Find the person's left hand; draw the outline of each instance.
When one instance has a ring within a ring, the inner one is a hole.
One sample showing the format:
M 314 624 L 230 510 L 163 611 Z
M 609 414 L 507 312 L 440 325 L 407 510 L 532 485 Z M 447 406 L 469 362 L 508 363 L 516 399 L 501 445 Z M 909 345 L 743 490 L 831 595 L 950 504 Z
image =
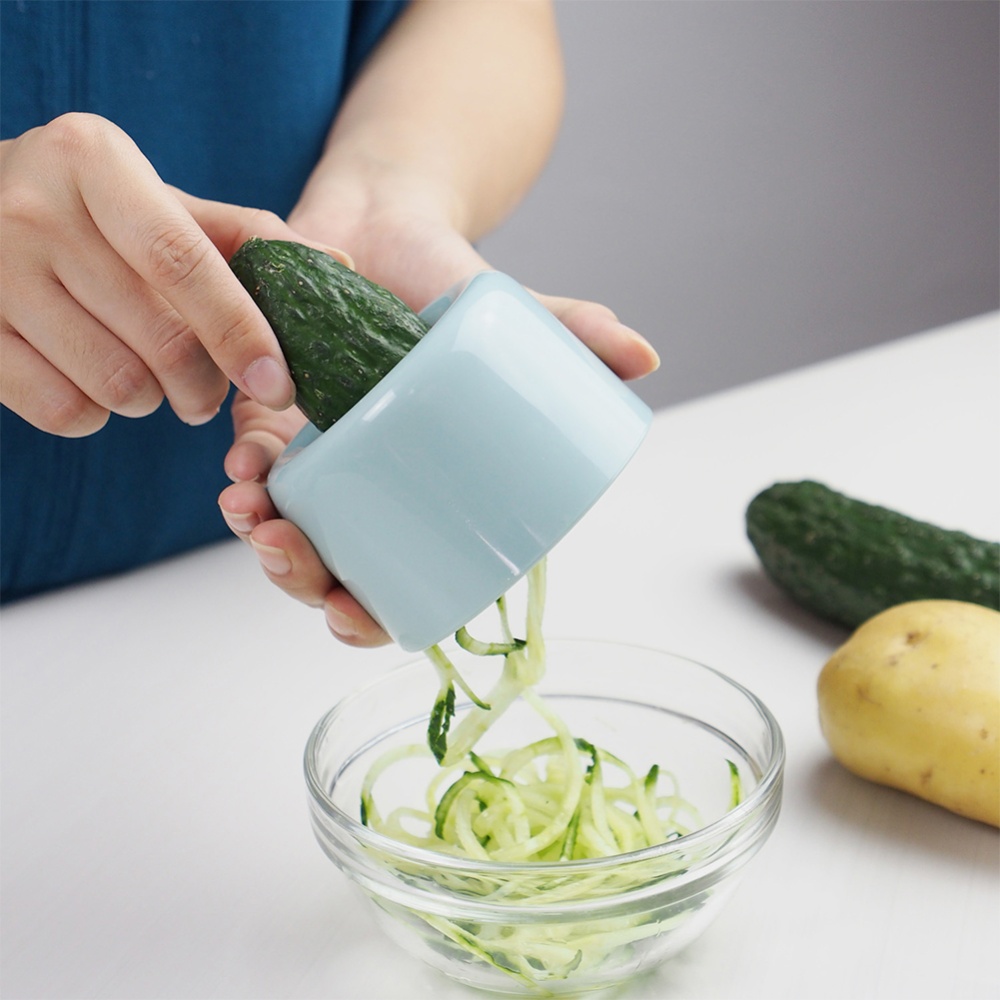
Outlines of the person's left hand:
M 226 473 L 235 482 L 221 493 L 218 504 L 232 531 L 252 546 L 267 577 L 289 595 L 309 605 L 323 608 L 330 632 L 349 645 L 369 647 L 386 644 L 390 638 L 325 567 L 301 530 L 279 516 L 264 485 L 273 462 L 305 421 L 296 408 L 275 414 L 240 394 L 233 403 L 234 443 L 225 460 Z M 468 242 L 454 230 L 420 219 L 400 216 L 382 224 L 362 226 L 363 238 L 347 240 L 338 235 L 337 244 L 349 251 L 360 273 L 391 290 L 412 308 L 420 309 L 457 281 L 489 267 Z M 608 307 L 592 302 L 540 295 L 536 296 L 572 332 L 623 379 L 635 379 L 654 371 L 659 362 L 655 351 L 640 335 L 622 324 Z M 328 227 L 290 218 L 295 229 L 317 238 Z

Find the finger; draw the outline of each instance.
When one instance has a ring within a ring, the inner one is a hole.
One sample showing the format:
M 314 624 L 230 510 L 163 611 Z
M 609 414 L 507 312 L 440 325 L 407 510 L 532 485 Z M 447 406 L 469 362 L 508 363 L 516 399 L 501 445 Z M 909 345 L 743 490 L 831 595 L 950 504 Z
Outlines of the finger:
M 227 260 L 251 237 L 274 240 L 289 240 L 302 243 L 329 254 L 347 266 L 354 268 L 353 258 L 345 251 L 306 238 L 292 228 L 276 214 L 266 210 L 249 208 L 199 198 L 173 188 L 178 199 Z
M 559 320 L 622 379 L 636 379 L 652 373 L 659 367 L 660 361 L 658 354 L 645 338 L 620 322 L 612 310 L 598 303 L 533 293 Z
M 249 540 L 268 578 L 290 596 L 310 606 L 319 607 L 335 583 L 333 576 L 323 564 L 305 535 L 292 523 L 279 518 L 274 518 L 262 522 L 249 533 Z
M 305 423 L 305 417 L 294 407 L 278 414 L 263 407 L 241 394 L 237 394 L 231 409 L 234 428 L 234 443 L 225 457 L 224 468 L 229 478 L 235 482 L 250 481 L 265 481 L 273 464 L 283 450 Z
M 220 508 L 227 523 L 237 536 L 250 543 L 257 555 L 268 578 L 293 598 L 313 607 L 321 606 L 327 594 L 337 582 L 319 558 L 308 539 L 294 524 L 279 517 L 266 490 L 261 484 L 247 482 L 235 484 L 225 489 L 219 499 Z
M 227 524 L 237 537 L 249 542 L 249 535 L 260 523 L 280 517 L 274 506 L 266 489 L 262 484 L 254 482 L 240 482 L 227 487 L 221 493 L 218 501 L 221 512 Z
M 295 525 L 278 517 L 266 489 L 261 484 L 246 482 L 227 487 L 219 497 L 220 509 L 227 524 L 236 535 L 249 543 L 256 553 L 264 571 L 270 580 L 295 599 L 314 607 L 319 607 L 336 581 L 321 561 L 306 537 Z
M 48 433 L 65 437 L 80 437 L 96 432 L 106 423 L 110 411 L 99 406 L 25 341 L 7 323 L 0 325 L 0 353 L 3 357 L 3 364 L 0 368 L 0 398 L 5 406 L 34 426 Z
M 342 585 L 337 585 L 327 594 L 324 604 L 324 610 L 328 627 L 339 640 L 350 646 L 370 648 L 386 645 L 392 641 L 390 636 L 368 614 L 354 597 Z
M 249 539 L 267 577 L 288 595 L 312 607 L 321 607 L 326 596 L 335 583 L 334 578 L 322 563 L 309 542 L 298 528 L 290 522 L 277 518 L 262 523 L 250 533 Z
M 121 130 L 110 127 L 88 140 L 88 155 L 77 157 L 75 180 L 87 210 L 108 242 L 139 276 L 164 297 L 191 328 L 224 374 L 246 393 L 267 406 L 280 410 L 292 403 L 295 390 L 272 331 L 216 247 L 162 182 L 129 138 Z M 114 182 L 109 183 L 105 171 L 89 170 L 98 156 L 102 165 L 123 166 Z
M 246 482 L 227 487 L 220 496 L 219 504 L 227 523 L 237 536 L 249 542 L 269 580 L 290 596 L 309 606 L 324 608 L 328 626 L 337 637 L 348 644 L 365 647 L 381 646 L 391 640 L 384 631 L 326 568 L 303 533 L 292 523 L 277 517 L 267 492 L 260 484 Z
M 262 429 L 255 432 L 248 432 L 234 442 L 224 459 L 224 472 L 233 483 L 250 482 L 265 482 L 276 459 L 283 449 L 285 443 L 270 430 Z
M 204 423 L 217 413 L 227 394 L 229 383 L 188 324 L 166 301 L 131 270 L 105 241 L 95 226 L 85 224 L 54 248 L 50 263 L 58 279 L 73 298 L 140 358 L 154 375 L 162 393 L 180 419 L 192 425 Z
M 6 318 L 11 327 L 43 357 L 101 408 L 130 417 L 144 416 L 154 411 L 163 399 L 160 386 L 142 359 L 82 307 L 53 276 L 42 276 L 31 282 L 31 287 L 9 297 Z

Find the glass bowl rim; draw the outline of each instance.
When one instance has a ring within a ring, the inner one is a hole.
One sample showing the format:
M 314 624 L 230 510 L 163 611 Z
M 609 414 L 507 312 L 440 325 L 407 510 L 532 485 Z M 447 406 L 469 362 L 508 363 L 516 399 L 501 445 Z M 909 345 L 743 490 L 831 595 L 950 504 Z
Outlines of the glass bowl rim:
M 575 644 L 612 646 L 665 656 L 711 675 L 746 700 L 764 723 L 770 743 L 770 752 L 758 782 L 738 805 L 710 823 L 690 833 L 650 847 L 600 858 L 538 862 L 484 860 L 459 856 L 407 844 L 372 829 L 352 817 L 334 803 L 322 785 L 314 764 L 318 745 L 335 721 L 375 688 L 401 673 L 413 670 L 422 660 L 415 657 L 388 670 L 343 697 L 321 716 L 309 735 L 303 759 L 306 780 L 312 803 L 354 842 L 408 862 L 461 873 L 502 877 L 525 872 L 538 875 L 596 872 L 610 866 L 637 865 L 681 851 L 695 851 L 689 870 L 693 876 L 701 869 L 697 849 L 738 829 L 772 800 L 782 781 L 786 752 L 782 731 L 776 719 L 764 702 L 747 687 L 721 671 L 684 655 L 653 646 L 609 639 L 553 636 L 545 640 L 546 646 Z M 397 723 L 394 728 L 425 718 L 428 713 L 420 713 Z M 701 861 L 715 859 L 714 851 Z

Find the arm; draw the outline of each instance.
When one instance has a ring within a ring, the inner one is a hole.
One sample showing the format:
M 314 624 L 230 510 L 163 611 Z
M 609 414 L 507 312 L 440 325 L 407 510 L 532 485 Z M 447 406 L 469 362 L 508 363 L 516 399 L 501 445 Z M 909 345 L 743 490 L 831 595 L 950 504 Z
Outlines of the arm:
M 319 242 L 349 250 L 362 274 L 386 286 L 417 310 L 460 279 L 489 266 L 470 244 L 500 223 L 523 197 L 547 160 L 561 120 L 564 90 L 561 53 L 552 4 L 546 0 L 477 0 L 473 2 L 413 0 L 361 72 L 330 134 L 326 150 L 289 221 L 293 228 Z M 540 295 L 540 299 L 575 333 L 623 378 L 637 378 L 655 369 L 659 360 L 646 341 L 621 324 L 608 308 L 594 303 Z
M 527 190 L 548 157 L 561 114 L 563 90 L 561 60 L 551 4 L 542 0 L 478 0 L 474 2 L 413 1 L 380 45 L 356 81 L 333 128 L 324 153 L 288 223 L 317 243 L 342 247 L 353 256 L 357 269 L 419 309 L 459 279 L 488 267 L 470 243 L 501 221 Z M 220 496 L 221 510 L 235 533 L 252 543 L 268 576 L 287 593 L 324 610 L 331 629 L 346 643 L 371 646 L 386 641 L 385 635 L 325 569 L 303 535 L 277 515 L 262 484 L 273 461 L 295 429 L 288 414 L 272 415 L 242 398 L 234 406 L 236 438 L 225 465 L 235 483 Z M 625 379 L 641 376 L 656 368 L 657 358 L 651 347 L 600 304 L 538 296 L 562 321 Z
M 333 128 L 325 153 L 293 214 L 298 226 L 311 235 L 335 233 L 350 241 L 363 271 L 380 263 L 363 259 L 367 228 L 390 211 L 422 216 L 428 224 L 443 225 L 470 241 L 479 238 L 501 221 L 521 198 L 546 161 L 562 114 L 563 82 L 559 47 L 551 5 L 536 0 L 463 3 L 417 0 L 405 11 L 358 78 Z M 446 285 L 461 277 L 452 267 L 444 267 Z M 422 306 L 420 291 L 410 288 L 411 305 Z

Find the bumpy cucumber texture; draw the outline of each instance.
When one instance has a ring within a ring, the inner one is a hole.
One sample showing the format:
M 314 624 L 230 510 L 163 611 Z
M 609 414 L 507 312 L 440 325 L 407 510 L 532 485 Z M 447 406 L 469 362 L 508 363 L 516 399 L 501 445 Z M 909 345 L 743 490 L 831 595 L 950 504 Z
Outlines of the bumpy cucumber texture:
M 832 622 L 854 628 L 886 608 L 909 601 L 933 598 L 959 600 L 1000 609 L 1000 544 L 913 519 L 895 511 L 847 497 L 817 482 L 778 483 L 757 494 L 746 511 L 746 532 L 767 574 L 801 605 Z
M 296 403 L 321 432 L 328 429 L 386 375 L 427 332 L 427 324 L 391 292 L 363 277 L 324 252 L 293 242 L 251 238 L 234 255 L 229 265 L 253 298 L 273 329 L 287 361 L 297 391 Z

